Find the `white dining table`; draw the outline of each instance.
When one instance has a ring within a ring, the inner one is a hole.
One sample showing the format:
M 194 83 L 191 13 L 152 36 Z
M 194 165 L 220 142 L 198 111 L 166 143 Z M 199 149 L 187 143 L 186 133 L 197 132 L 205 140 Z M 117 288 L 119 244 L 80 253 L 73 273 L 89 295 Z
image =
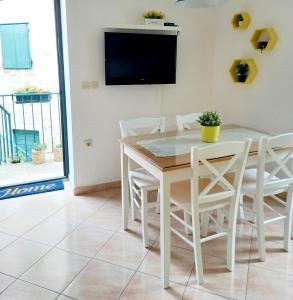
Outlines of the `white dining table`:
M 155 134 L 138 136 L 125 138 L 120 140 L 121 154 L 121 175 L 122 197 L 122 219 L 124 231 L 128 229 L 129 204 L 129 194 L 128 165 L 130 159 L 142 167 L 160 181 L 160 238 L 161 272 L 162 284 L 164 288 L 169 288 L 171 249 L 170 240 L 170 185 L 175 182 L 190 179 L 192 174 L 190 163 L 190 148 L 196 145 L 205 146 L 208 144 L 201 142 L 199 130 L 192 130 L 181 132 L 175 131 Z M 258 143 L 261 137 L 265 136 L 266 134 L 257 130 L 247 128 L 235 125 L 221 127 L 220 137 L 218 142 L 244 140 L 248 138 L 252 138 L 252 143 L 246 167 L 255 166 L 257 162 L 257 155 Z M 221 164 L 226 158 L 220 157 L 211 161 L 216 164 Z M 204 176 L 204 168 L 202 168 L 201 176 Z

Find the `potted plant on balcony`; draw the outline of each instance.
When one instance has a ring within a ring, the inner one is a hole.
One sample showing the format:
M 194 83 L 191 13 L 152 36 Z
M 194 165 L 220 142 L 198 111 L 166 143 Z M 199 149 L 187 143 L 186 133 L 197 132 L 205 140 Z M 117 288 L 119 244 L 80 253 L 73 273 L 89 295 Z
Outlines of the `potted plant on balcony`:
M 215 111 L 211 111 L 211 112 L 207 111 L 202 114 L 197 121 L 200 123 L 201 127 L 201 139 L 203 142 L 214 143 L 218 141 L 220 129 L 221 122 L 221 118 L 219 114 Z
M 150 10 L 145 12 L 144 13 L 143 15 L 145 23 L 146 24 L 163 25 L 164 25 L 164 22 L 165 14 L 162 12 L 154 10 Z
M 16 97 L 16 102 L 17 104 L 30 103 L 41 103 L 48 102 L 50 101 L 52 97 L 52 93 L 45 89 L 39 88 L 35 86 L 31 85 L 27 85 L 27 86 L 22 87 L 15 90 L 14 93 Z
M 54 160 L 55 162 L 59 162 L 63 161 L 63 148 L 62 144 L 57 145 L 54 149 Z
M 45 151 L 47 147 L 46 144 L 38 143 L 39 144 L 34 144 L 32 150 L 32 163 L 35 164 L 41 164 L 45 162 Z
M 246 82 L 247 78 L 249 74 L 249 65 L 246 63 L 239 63 L 236 67 L 236 73 L 238 81 L 239 82 Z

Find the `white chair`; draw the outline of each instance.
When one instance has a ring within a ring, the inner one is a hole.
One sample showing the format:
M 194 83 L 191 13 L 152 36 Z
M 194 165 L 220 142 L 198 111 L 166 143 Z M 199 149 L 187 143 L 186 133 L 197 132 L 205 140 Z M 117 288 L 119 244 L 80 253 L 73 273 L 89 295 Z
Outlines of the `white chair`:
M 142 233 L 144 247 L 149 247 L 148 230 L 148 222 L 147 218 L 148 214 L 148 209 L 151 208 L 156 207 L 157 213 L 159 209 L 159 193 L 158 191 L 157 202 L 153 203 L 148 203 L 148 192 L 160 189 L 159 188 L 159 181 L 150 174 L 144 169 L 136 165 L 135 166 L 133 162 L 129 162 L 129 178 L 130 192 L 131 206 L 132 218 L 136 219 L 137 214 L 137 210 L 141 213 Z M 130 136 L 134 136 L 140 134 L 150 134 L 165 131 L 165 117 L 144 117 L 125 121 L 119 121 L 121 132 L 123 138 Z
M 265 240 L 264 225 L 285 219 L 284 230 L 284 250 L 289 251 L 290 247 L 292 216 L 293 179 L 293 174 L 292 165 L 288 166 L 293 157 L 293 133 L 279 135 L 274 137 L 265 137 L 260 141 L 259 148 L 259 156 L 257 168 L 245 170 L 242 187 L 242 196 L 246 196 L 253 199 L 253 210 L 255 217 L 250 223 L 257 227 L 258 249 L 260 260 L 265 262 Z M 270 202 L 274 200 L 286 208 L 284 215 L 275 210 L 273 206 L 268 204 L 264 198 L 270 196 Z M 265 220 L 264 211 L 265 207 L 271 211 L 274 216 Z M 275 195 L 287 192 L 287 201 L 285 202 Z M 241 218 L 247 221 L 242 206 L 241 211 Z M 285 148 L 287 149 L 277 152 L 278 148 Z M 256 224 L 252 223 L 256 220 Z
M 203 113 L 197 112 L 195 113 L 191 113 L 183 115 L 177 115 L 176 117 L 177 127 L 178 131 L 190 130 L 192 128 L 191 125 L 192 123 L 196 123 L 198 119 L 202 114 Z
M 192 242 L 188 239 L 175 228 L 171 226 L 171 231 L 188 244 L 194 249 L 197 282 L 200 284 L 203 282 L 203 273 L 201 244 L 213 239 L 227 236 L 227 267 L 230 271 L 234 271 L 235 261 L 235 244 L 237 212 L 240 196 L 241 184 L 251 140 L 244 142 L 230 142 L 220 143 L 204 147 L 193 147 L 191 150 L 191 162 L 193 175 L 191 180 L 175 183 L 171 185 L 171 194 L 170 198 L 171 204 L 175 205 L 178 209 L 185 210 L 191 217 L 191 225 L 177 214 L 171 211 L 171 217 L 184 226 L 189 228 L 193 235 Z M 200 214 L 207 213 L 209 218 L 213 221 L 216 226 L 218 232 L 203 238 L 200 235 Z M 228 227 L 220 226 L 212 213 L 218 209 L 222 209 L 228 220 Z M 225 179 L 224 175 L 232 171 L 236 173 L 235 180 L 231 183 Z M 220 162 L 216 165 L 208 161 L 218 157 L 230 157 Z M 203 172 L 212 176 L 200 179 L 199 174 Z

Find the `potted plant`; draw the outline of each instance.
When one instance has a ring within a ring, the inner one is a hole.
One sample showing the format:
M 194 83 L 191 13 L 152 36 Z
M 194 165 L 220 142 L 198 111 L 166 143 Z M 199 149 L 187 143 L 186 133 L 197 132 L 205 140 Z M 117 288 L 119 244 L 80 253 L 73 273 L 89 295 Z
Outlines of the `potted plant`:
M 249 65 L 246 63 L 239 63 L 236 67 L 236 73 L 238 81 L 239 82 L 244 82 L 246 81 L 249 74 Z
M 143 16 L 145 21 L 145 24 L 151 24 L 160 25 L 164 25 L 164 21 L 165 15 L 163 12 L 153 10 L 149 10 L 149 11 L 144 12 Z
M 220 115 L 216 112 L 215 111 L 211 111 L 211 112 L 207 111 L 202 114 L 197 121 L 200 123 L 201 127 L 201 140 L 204 142 L 213 143 L 217 141 L 218 141 L 219 133 L 220 131 L 221 119 Z
M 63 161 L 63 148 L 62 144 L 57 145 L 54 149 L 54 161 L 58 162 Z
M 15 90 L 14 93 L 16 97 L 16 102 L 17 104 L 30 103 L 39 103 L 48 102 L 50 101 L 52 97 L 52 93 L 45 89 L 39 88 L 35 86 L 31 85 L 27 85 L 27 86 L 22 87 Z
M 10 159 L 10 163 L 12 164 L 16 164 L 21 163 L 21 158 L 17 155 L 13 155 Z
M 239 15 L 236 15 L 236 23 L 237 27 L 240 27 L 242 22 L 244 21 L 243 16 L 241 14 L 237 14 Z
M 38 143 L 39 144 L 34 144 L 32 150 L 32 163 L 35 164 L 41 164 L 45 162 L 45 151 L 47 147 L 46 144 Z

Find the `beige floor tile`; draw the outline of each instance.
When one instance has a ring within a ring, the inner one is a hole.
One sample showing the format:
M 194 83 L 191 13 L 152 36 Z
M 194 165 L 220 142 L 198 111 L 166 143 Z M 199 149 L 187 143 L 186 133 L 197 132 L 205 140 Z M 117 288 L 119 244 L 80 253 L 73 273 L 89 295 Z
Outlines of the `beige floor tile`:
M 63 295 L 61 295 L 55 300 L 71 300 L 74 299 Z
M 151 276 L 146 274 L 136 273 L 128 285 L 126 289 L 122 295 L 121 300 L 129 300 L 127 299 L 136 300 L 155 300 L 159 299 L 166 300 L 177 299 L 181 299 L 185 288 L 184 286 L 173 283 L 171 283 L 170 288 L 166 289 L 162 288 L 161 282 L 160 278 Z
M 185 285 L 187 283 L 194 264 L 194 259 L 193 252 L 185 249 L 181 248 L 172 247 L 171 258 L 170 276 L 170 280 L 177 283 Z M 139 270 L 144 273 L 159 277 L 161 276 L 160 259 L 160 252 L 159 243 L 155 243 L 146 256 Z
M 44 220 L 44 216 L 34 213 L 29 213 L 25 214 L 24 212 L 16 212 L 16 213 L 7 218 L 1 222 L 0 223 L 1 232 L 2 232 L 18 236 L 22 235 Z
M 96 258 L 110 262 L 121 266 L 126 267 L 133 269 L 137 269 L 148 251 L 147 249 L 143 247 L 143 244 L 141 239 L 131 235 L 128 233 L 116 233 L 104 246 L 98 253 L 96 256 Z
M 0 250 L 7 246 L 9 244 L 17 239 L 17 237 L 3 233 L 0 232 Z
M 51 300 L 55 299 L 58 295 L 57 293 L 47 290 L 31 284 L 19 280 L 14 283 L 6 290 L 0 295 L 0 299 L 3 300 L 31 300 L 35 299 L 46 300 Z
M 46 252 L 50 250 L 50 247 L 40 244 L 25 240 L 19 239 L 14 242 L 0 252 L 0 272 L 17 277 L 23 273 L 34 263 L 43 256 Z
M 113 232 L 99 228 L 89 225 L 81 225 L 76 229 L 58 245 L 58 248 L 73 252 L 77 254 L 93 257 L 102 247 L 110 238 L 113 234 Z
M 122 292 L 126 285 L 129 281 L 133 274 L 131 270 L 107 263 L 101 261 L 93 260 L 77 277 L 67 288 L 63 293 L 64 294 L 80 300 L 114 299 L 118 299 L 118 297 Z
M 203 256 L 204 278 L 204 283 L 199 286 L 196 280 L 195 271 L 192 272 L 188 285 L 210 293 L 234 299 L 245 299 L 246 285 L 247 281 L 248 265 L 240 264 L 236 264 L 236 269 L 232 272 L 228 271 L 226 267 L 226 260 L 220 258 L 204 255 Z
M 120 188 L 116 188 L 111 190 L 113 192 L 106 197 L 104 202 L 105 206 L 109 206 L 117 208 L 121 208 L 121 202 L 122 204 L 121 197 L 121 190 Z
M 251 266 L 249 272 L 248 278 L 247 293 L 247 300 L 277 300 L 275 299 L 289 300 L 293 299 L 293 291 L 292 287 L 293 285 L 293 276 L 287 276 L 284 274 L 260 268 L 256 268 Z
M 66 287 L 81 270 L 87 263 L 89 259 L 78 255 L 66 252 L 58 249 L 54 249 L 54 250 L 44 257 L 27 272 L 20 278 L 24 279 L 24 280 L 38 285 L 55 291 L 60 292 Z
M 80 204 L 74 201 L 71 202 L 71 203 L 67 205 L 56 213 L 55 217 L 60 219 L 72 222 L 81 222 L 83 221 L 97 210 L 99 206 L 97 205 L 88 205 L 88 206 Z
M 142 240 L 142 232 L 141 221 L 139 220 L 134 220 L 129 219 L 128 229 L 126 230 L 124 230 L 122 226 L 119 230 L 119 232 L 123 233 L 127 233 L 126 232 L 133 236 L 135 236 Z M 160 228 L 159 224 L 156 220 L 149 218 L 148 225 L 148 230 L 149 240 L 151 241 L 155 241 L 157 240 L 159 236 Z
M 214 294 L 213 294 L 198 290 L 198 289 L 187 287 L 184 293 L 182 300 L 223 300 L 228 299 Z
M 60 242 L 63 238 L 73 231 L 78 225 L 78 223 L 74 222 L 70 222 L 58 219 L 54 217 L 51 217 L 40 224 L 24 235 L 24 238 L 34 241 L 40 242 L 49 245 L 53 246 Z
M 118 230 L 121 227 L 122 217 L 121 209 L 110 207 L 101 207 L 101 208 L 87 219 L 84 223 L 84 224 L 93 225 L 99 227 L 103 229 L 114 231 Z
M 236 254 L 235 252 L 236 260 L 237 262 L 247 264 L 249 261 L 250 249 L 251 235 L 245 234 L 239 232 L 237 233 L 236 244 Z M 202 245 L 202 252 L 207 255 L 220 257 L 226 259 L 227 239 L 226 237 L 222 237 L 224 238 L 215 239 L 207 242 Z
M 10 285 L 15 279 L 15 278 L 5 275 L 0 273 L 0 293 Z
M 15 199 L 8 199 L 6 200 L 1 200 L 0 203 L 0 221 L 1 221 L 12 215 L 18 210 L 21 205 L 20 203 L 15 201 Z
M 274 271 L 285 273 L 289 275 L 293 275 L 293 243 L 292 241 L 291 252 L 286 252 L 283 248 L 283 243 L 279 242 L 266 242 L 266 258 L 265 262 L 259 262 L 259 256 L 257 250 L 257 243 L 254 239 L 251 248 L 250 265 L 257 267 L 262 267 Z

